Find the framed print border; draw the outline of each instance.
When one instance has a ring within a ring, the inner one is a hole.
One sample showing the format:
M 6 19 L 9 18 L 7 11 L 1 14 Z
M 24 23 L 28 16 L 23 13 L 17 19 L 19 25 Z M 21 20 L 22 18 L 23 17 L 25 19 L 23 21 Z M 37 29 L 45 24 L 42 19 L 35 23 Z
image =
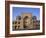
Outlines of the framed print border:
M 40 35 L 44 35 L 45 33 L 45 4 L 43 3 L 31 2 L 26 2 L 14 1 L 5 1 L 5 37 L 14 37 L 23 36 L 27 36 Z M 10 4 L 15 4 L 28 5 L 34 5 L 43 6 L 42 9 L 43 7 L 42 12 L 43 15 L 42 18 L 43 16 L 42 21 L 43 19 L 42 26 L 42 32 L 40 33 L 30 33 L 18 34 L 10 34 Z

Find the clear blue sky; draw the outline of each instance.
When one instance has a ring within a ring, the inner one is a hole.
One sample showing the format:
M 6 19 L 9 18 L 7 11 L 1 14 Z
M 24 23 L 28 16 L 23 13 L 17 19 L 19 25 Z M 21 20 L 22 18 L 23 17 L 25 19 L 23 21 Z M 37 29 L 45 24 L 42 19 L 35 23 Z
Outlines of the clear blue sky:
M 12 20 L 15 20 L 16 16 L 22 15 L 20 14 L 24 12 L 31 13 L 32 13 L 32 15 L 37 17 L 38 21 L 40 18 L 40 8 L 31 8 L 19 7 L 13 7 L 12 11 L 13 10 L 12 16 Z

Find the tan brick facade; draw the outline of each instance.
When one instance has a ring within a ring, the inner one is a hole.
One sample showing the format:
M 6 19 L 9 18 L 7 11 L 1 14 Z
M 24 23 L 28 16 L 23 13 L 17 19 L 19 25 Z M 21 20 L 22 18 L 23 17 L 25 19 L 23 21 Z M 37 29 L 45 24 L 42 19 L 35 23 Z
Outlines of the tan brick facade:
M 19 29 L 32 29 L 33 28 L 33 24 L 32 15 L 31 13 L 23 13 L 23 15 L 22 13 L 20 17 L 21 17 L 20 21 L 18 16 L 16 19 L 17 24 L 16 22 L 16 25 L 14 22 L 14 26 L 13 24 L 14 28 Z M 15 28 L 15 26 L 16 26 L 16 27 Z

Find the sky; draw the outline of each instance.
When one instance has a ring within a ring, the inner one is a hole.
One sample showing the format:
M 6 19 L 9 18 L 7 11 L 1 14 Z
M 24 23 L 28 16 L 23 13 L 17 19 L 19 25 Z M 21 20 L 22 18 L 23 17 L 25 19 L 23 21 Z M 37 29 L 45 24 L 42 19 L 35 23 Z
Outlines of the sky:
M 40 20 L 40 8 L 31 8 L 19 7 L 13 7 L 12 10 L 12 20 L 15 20 L 16 18 L 16 16 L 20 16 L 22 12 L 23 13 L 26 12 L 24 13 L 28 12 L 26 13 L 32 13 L 32 15 L 37 17 L 38 20 Z

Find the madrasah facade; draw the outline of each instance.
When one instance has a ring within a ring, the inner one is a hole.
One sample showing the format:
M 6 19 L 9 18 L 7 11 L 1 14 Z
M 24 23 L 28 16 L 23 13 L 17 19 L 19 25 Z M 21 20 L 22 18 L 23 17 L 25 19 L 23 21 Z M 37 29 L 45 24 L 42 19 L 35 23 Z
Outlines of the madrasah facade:
M 25 29 L 32 29 L 36 28 L 37 22 L 36 23 L 37 19 L 38 18 L 34 17 L 32 19 L 32 13 L 25 13 L 21 14 L 21 16 L 17 16 L 15 21 L 13 23 L 13 28 L 14 30 Z M 35 24 L 34 22 L 35 20 Z

